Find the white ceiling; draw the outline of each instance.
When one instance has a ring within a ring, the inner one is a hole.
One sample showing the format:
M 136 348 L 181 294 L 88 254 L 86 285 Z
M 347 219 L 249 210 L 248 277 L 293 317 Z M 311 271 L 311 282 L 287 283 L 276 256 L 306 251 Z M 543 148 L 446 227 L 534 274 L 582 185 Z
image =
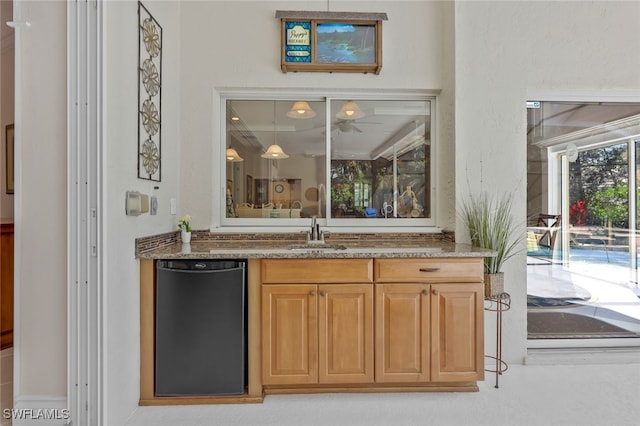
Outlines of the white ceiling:
M 356 100 L 360 108 L 365 114 L 363 118 L 353 120 L 340 120 L 335 117 L 345 100 L 331 102 L 331 114 L 330 133 L 332 138 L 333 158 L 371 159 L 386 147 L 398 142 L 404 143 L 416 134 L 425 136 L 428 143 L 430 136 L 430 103 L 424 101 Z M 325 117 L 325 102 L 308 102 L 316 113 L 316 117 L 305 119 L 290 118 L 286 114 L 295 101 L 241 100 L 231 100 L 230 111 L 241 119 L 230 124 L 231 133 L 237 141 L 248 147 L 260 148 L 263 152 L 275 141 L 290 155 L 325 155 L 326 126 Z
M 640 114 L 640 103 L 615 103 L 593 102 L 551 102 L 547 101 L 541 103 L 541 108 L 528 109 L 528 134 L 530 142 L 536 142 L 543 139 L 548 139 L 569 133 Z

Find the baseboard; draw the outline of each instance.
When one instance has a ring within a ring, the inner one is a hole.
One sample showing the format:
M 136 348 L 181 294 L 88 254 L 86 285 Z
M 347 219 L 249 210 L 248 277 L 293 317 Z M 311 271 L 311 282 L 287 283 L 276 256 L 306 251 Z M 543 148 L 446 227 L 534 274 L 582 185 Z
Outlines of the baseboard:
M 640 363 L 640 348 L 634 347 L 626 348 L 566 348 L 528 349 L 525 364 L 530 365 L 552 365 L 605 364 L 615 364 L 619 363 L 630 364 L 636 364 Z
M 36 425 L 41 426 L 54 426 L 69 425 L 71 420 L 69 412 L 67 408 L 67 399 L 64 397 L 44 395 L 36 395 L 32 396 L 19 396 L 14 399 L 14 407 L 11 411 L 3 410 L 2 414 L 3 418 L 11 418 L 14 426 Z

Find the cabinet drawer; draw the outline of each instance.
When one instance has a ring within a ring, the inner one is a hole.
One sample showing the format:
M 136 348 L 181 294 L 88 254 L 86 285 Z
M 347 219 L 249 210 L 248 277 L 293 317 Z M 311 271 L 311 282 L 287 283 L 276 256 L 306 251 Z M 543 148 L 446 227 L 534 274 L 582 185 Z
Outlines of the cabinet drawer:
M 372 282 L 373 259 L 367 259 L 264 259 L 261 263 L 261 277 L 262 283 L 359 283 Z
M 431 259 L 417 258 L 409 259 L 376 259 L 374 263 L 374 280 L 377 282 L 483 282 L 483 258 L 435 258 Z

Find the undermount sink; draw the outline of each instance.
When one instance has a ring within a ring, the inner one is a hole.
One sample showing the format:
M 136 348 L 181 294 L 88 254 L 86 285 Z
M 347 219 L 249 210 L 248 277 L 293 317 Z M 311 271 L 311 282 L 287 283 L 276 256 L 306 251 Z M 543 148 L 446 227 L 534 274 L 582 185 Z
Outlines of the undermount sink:
M 321 251 L 342 250 L 346 250 L 346 246 L 339 244 L 333 244 L 315 243 L 317 244 L 310 243 L 305 244 L 294 244 L 287 247 L 288 250 L 309 251 Z

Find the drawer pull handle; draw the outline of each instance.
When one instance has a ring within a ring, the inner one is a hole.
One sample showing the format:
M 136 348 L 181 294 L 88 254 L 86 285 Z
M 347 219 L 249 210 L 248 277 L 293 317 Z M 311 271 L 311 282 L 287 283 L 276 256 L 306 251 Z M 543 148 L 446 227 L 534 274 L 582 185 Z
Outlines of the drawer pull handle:
M 440 271 L 440 268 L 436 267 L 432 267 L 428 268 L 420 268 L 419 270 L 422 272 L 436 272 Z

